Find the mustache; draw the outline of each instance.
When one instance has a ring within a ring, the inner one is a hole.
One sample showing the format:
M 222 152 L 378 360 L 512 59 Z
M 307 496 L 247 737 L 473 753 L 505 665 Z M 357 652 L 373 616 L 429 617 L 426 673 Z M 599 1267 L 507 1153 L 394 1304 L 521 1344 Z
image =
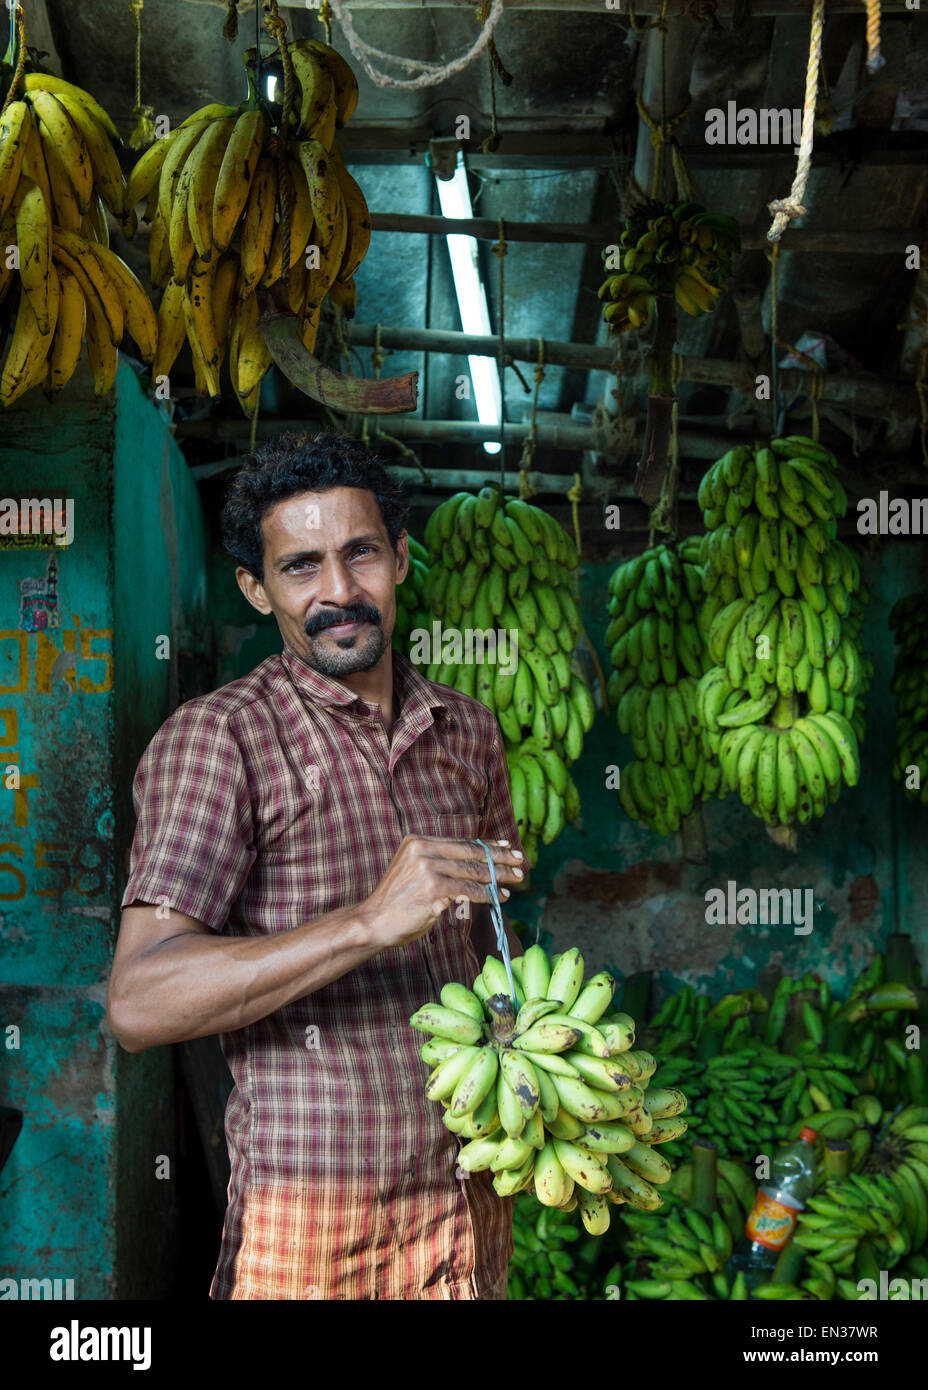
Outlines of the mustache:
M 374 626 L 380 626 L 382 621 L 379 611 L 375 608 L 365 605 L 358 605 L 338 612 L 329 609 L 323 610 L 309 618 L 305 625 L 305 631 L 308 637 L 312 637 L 328 628 L 351 622 L 367 622 Z

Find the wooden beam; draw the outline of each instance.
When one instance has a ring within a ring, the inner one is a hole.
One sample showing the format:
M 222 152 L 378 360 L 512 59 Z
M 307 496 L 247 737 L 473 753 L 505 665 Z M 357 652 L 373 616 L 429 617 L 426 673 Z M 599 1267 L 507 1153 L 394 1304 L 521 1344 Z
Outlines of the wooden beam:
M 610 6 L 603 0 L 506 0 L 506 11 L 544 11 L 567 14 L 588 13 L 627 22 L 629 15 L 629 0 L 615 0 Z M 346 9 L 353 13 L 370 10 L 448 10 L 473 11 L 473 0 L 346 0 Z M 750 9 L 750 19 L 789 16 L 807 17 L 810 12 L 809 0 L 753 0 Z M 828 16 L 838 13 L 859 14 L 860 0 L 828 0 Z M 635 13 L 641 15 L 658 15 L 661 11 L 661 0 L 635 0 Z M 737 0 L 716 0 L 715 14 L 718 20 L 731 20 Z M 692 0 L 668 0 L 666 11 L 668 17 L 687 14 Z M 905 0 L 882 0 L 883 15 L 906 13 Z M 318 9 L 318 4 L 311 5 L 309 0 L 279 0 L 281 8 Z M 227 8 L 227 0 L 189 0 L 190 4 L 209 4 L 222 9 Z M 239 15 L 253 11 L 254 0 L 238 0 Z
M 867 255 L 898 255 L 909 244 L 922 245 L 925 240 L 924 229 L 868 229 L 824 232 L 813 227 L 807 230 L 797 225 L 783 249 L 815 253 L 841 253 Z M 498 222 L 491 219 L 449 219 L 435 214 L 371 213 L 372 231 L 436 235 L 460 234 L 496 242 L 499 235 Z M 619 230 L 617 224 L 534 222 L 505 221 L 505 234 L 507 241 L 541 244 L 579 243 L 604 246 L 615 243 Z M 767 237 L 768 220 L 764 227 L 742 230 L 742 251 L 769 249 Z

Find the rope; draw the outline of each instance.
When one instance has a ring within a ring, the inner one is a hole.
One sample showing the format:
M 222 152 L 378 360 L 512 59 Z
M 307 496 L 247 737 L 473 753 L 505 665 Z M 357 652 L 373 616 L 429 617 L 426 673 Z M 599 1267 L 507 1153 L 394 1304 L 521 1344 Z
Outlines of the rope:
M 143 104 L 141 100 L 141 12 L 144 6 L 144 0 L 129 0 L 128 8 L 133 16 L 136 32 L 135 57 L 135 102 L 132 113 L 136 120 L 136 124 L 128 140 L 129 146 L 134 149 L 146 147 L 154 141 L 156 134 L 154 120 L 155 112 L 152 106 Z
M 880 50 L 880 31 L 881 13 L 880 0 L 863 0 L 867 11 L 866 34 L 868 52 L 866 66 L 869 73 L 874 74 L 884 65 L 886 60 L 882 56 Z
M 487 54 L 490 88 L 491 114 L 491 132 L 482 142 L 480 148 L 483 153 L 493 153 L 498 148 L 501 138 L 498 128 L 496 97 L 496 77 L 498 76 L 505 86 L 511 85 L 513 78 L 503 64 L 496 47 L 495 41 L 492 36 L 487 46 Z M 476 11 L 477 23 L 484 26 L 489 15 L 490 0 L 482 0 Z
M 375 416 L 375 439 L 385 441 L 395 446 L 402 456 L 409 460 L 419 471 L 426 486 L 431 487 L 432 481 L 418 456 L 402 440 L 383 431 L 380 425 L 380 416 Z M 381 369 L 386 358 L 391 354 L 392 350 L 383 347 L 381 343 L 381 327 L 378 322 L 375 326 L 374 343 L 372 354 L 372 365 L 375 379 L 379 379 Z M 362 439 L 365 444 L 369 444 L 368 417 L 364 416 L 362 428 Z
M 640 116 L 648 129 L 651 142 L 655 150 L 654 168 L 651 185 L 650 197 L 655 200 L 659 194 L 663 166 L 663 152 L 665 143 L 670 146 L 674 171 L 679 183 L 680 178 L 678 167 L 685 171 L 685 178 L 692 187 L 692 183 L 673 133 L 686 116 L 692 103 L 688 101 L 683 109 L 670 119 L 657 121 L 648 110 L 639 91 L 636 95 L 636 105 Z
M 504 292 L 504 261 L 507 250 L 507 244 L 504 235 L 504 223 L 501 217 L 498 221 L 498 240 L 491 248 L 498 258 L 499 272 L 499 299 L 498 314 L 499 324 L 498 347 L 498 366 L 500 397 L 500 482 L 505 487 L 504 439 L 505 417 L 504 377 L 505 369 L 505 353 L 504 346 L 505 330 L 504 307 L 505 303 Z
M 522 500 L 527 500 L 535 495 L 535 491 L 530 482 L 527 469 L 520 467 L 519 478 L 519 495 Z
M 534 372 L 534 386 L 529 433 L 524 440 L 520 465 L 520 476 L 531 467 L 536 447 L 536 439 L 537 429 L 536 418 L 539 389 L 545 373 L 544 364 L 544 338 L 538 337 L 538 357 Z
M 767 236 L 768 240 L 775 242 L 779 240 L 791 220 L 805 215 L 806 210 L 802 203 L 811 167 L 811 157 L 814 131 L 815 111 L 821 54 L 821 43 L 824 18 L 824 0 L 813 0 L 813 5 L 799 156 L 793 183 L 788 198 L 775 200 L 768 204 L 768 210 L 775 215 Z
M 437 85 L 465 69 L 489 45 L 503 11 L 503 0 L 492 0 L 487 21 L 476 41 L 468 51 L 449 63 L 435 64 L 419 59 L 409 59 L 380 50 L 366 43 L 357 34 L 344 0 L 328 0 L 342 28 L 351 50 L 376 86 L 410 89 L 420 89 Z M 407 80 L 394 78 L 372 66 L 371 58 L 380 58 L 417 74 Z
M 583 491 L 580 473 L 575 473 L 573 485 L 567 490 L 566 495 L 571 504 L 572 518 L 575 542 L 578 555 L 578 564 L 575 568 L 575 592 L 579 593 L 578 584 L 579 562 L 581 551 L 581 536 L 578 511 L 578 505 L 582 499 Z
M 0 110 L 0 116 L 14 99 L 14 95 L 19 85 L 25 64 L 26 52 L 26 43 L 25 30 L 22 6 L 18 5 L 15 12 L 15 18 L 18 41 L 18 55 L 16 65 L 8 92 Z
M 824 383 L 824 373 L 819 369 L 815 369 L 809 391 L 809 399 L 812 411 L 813 422 L 812 429 L 812 438 L 816 443 L 819 439 L 820 425 L 818 403 L 822 396 Z
M 332 12 L 331 5 L 328 0 L 321 0 L 318 16 L 319 22 L 323 24 L 325 30 L 326 42 L 331 47 L 332 33 Z
M 662 32 L 667 32 L 668 24 L 666 14 L 667 0 L 662 0 L 660 13 L 651 21 L 643 24 L 637 17 L 634 7 L 633 0 L 629 0 L 629 22 L 633 31 L 640 34 L 652 29 L 656 29 Z

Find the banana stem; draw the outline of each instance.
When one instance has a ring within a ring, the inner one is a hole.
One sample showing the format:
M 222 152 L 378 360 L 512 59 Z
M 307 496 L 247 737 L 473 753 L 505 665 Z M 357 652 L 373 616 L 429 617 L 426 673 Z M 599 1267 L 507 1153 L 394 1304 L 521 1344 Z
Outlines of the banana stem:
M 621 1011 L 630 1015 L 636 1022 L 645 1020 L 648 1016 L 652 982 L 652 971 L 642 971 L 626 978 L 623 987 Z
M 707 861 L 707 840 L 702 805 L 698 804 L 690 814 L 682 818 L 681 825 L 681 833 L 683 856 L 687 862 L 704 865 Z
M 673 406 L 675 398 L 673 383 L 673 352 L 676 333 L 676 307 L 673 293 L 663 292 L 657 294 L 657 329 L 653 346 L 649 354 L 650 381 L 644 439 L 641 458 L 635 480 L 635 492 L 647 506 L 653 507 L 660 499 L 668 466 Z
M 771 1283 L 795 1283 L 800 1272 L 805 1256 L 804 1250 L 791 1239 L 780 1253 L 772 1274 Z
M 777 728 L 784 729 L 792 726 L 798 714 L 798 699 L 795 694 L 785 695 L 781 693 L 770 716 L 770 724 Z
M 717 1148 L 715 1144 L 701 1141 L 694 1141 L 691 1152 L 692 1165 L 692 1191 L 689 1206 L 707 1218 L 711 1218 L 716 1208 L 717 1176 Z
M 919 966 L 915 955 L 911 936 L 904 933 L 893 933 L 887 938 L 885 948 L 885 976 L 886 980 L 899 981 L 910 986 L 919 984 Z
M 811 990 L 801 990 L 790 995 L 787 1018 L 781 1041 L 781 1051 L 794 1055 L 796 1046 L 806 1037 L 806 1028 L 802 1013 L 802 1006 L 805 1001 L 814 1005 L 817 1001 L 817 993 Z
M 823 1171 L 827 1179 L 843 1179 L 849 1174 L 851 1167 L 851 1148 L 849 1142 L 844 1140 L 825 1140 L 823 1155 Z

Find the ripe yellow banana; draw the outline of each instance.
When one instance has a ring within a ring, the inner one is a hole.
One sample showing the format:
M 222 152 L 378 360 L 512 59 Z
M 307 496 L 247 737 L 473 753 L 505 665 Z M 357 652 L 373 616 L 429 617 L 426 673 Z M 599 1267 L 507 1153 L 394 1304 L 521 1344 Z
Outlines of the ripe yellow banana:
M 256 399 L 255 391 L 271 363 L 272 359 L 262 334 L 258 328 L 259 309 L 255 296 L 250 296 L 247 300 L 238 302 L 233 308 L 229 349 L 230 373 L 234 388 L 241 404 L 247 415 L 246 401 Z
M 318 142 L 310 139 L 300 143 L 298 148 L 310 195 L 314 221 L 313 243 L 318 249 L 318 262 L 310 291 L 311 307 L 318 307 L 324 297 L 321 286 L 328 288 L 341 269 L 348 238 L 348 222 L 336 164 Z
M 168 376 L 181 349 L 186 333 L 186 319 L 184 311 L 185 286 L 171 277 L 165 286 L 158 312 L 157 348 L 152 365 L 152 379 L 157 385 L 159 377 Z
M 85 330 L 86 305 L 84 295 L 77 278 L 61 264 L 57 269 L 60 292 L 59 308 L 54 335 L 49 355 L 49 386 L 53 392 L 63 388 L 73 375 L 80 358 Z
M 243 214 L 240 250 L 241 266 L 240 297 L 244 299 L 253 292 L 266 270 L 274 235 L 277 192 L 277 172 L 275 163 L 268 155 L 262 155 L 258 161 Z
M 50 334 L 49 284 L 52 260 L 51 214 L 39 185 L 33 185 L 24 195 L 16 218 L 16 236 L 20 261 L 19 269 L 23 291 L 30 300 L 40 335 Z
M 231 135 L 226 145 L 215 186 L 212 213 L 212 231 L 213 243 L 220 252 L 226 250 L 230 244 L 247 202 L 267 131 L 266 119 L 260 108 L 243 111 L 235 122 Z
M 0 120 L 0 220 L 4 215 L 11 203 L 19 183 L 25 146 L 32 124 L 30 108 L 25 101 L 14 101 L 7 108 Z
M 299 333 L 302 344 L 306 351 L 312 353 L 314 348 L 321 317 L 321 307 L 305 309 L 300 319 Z
M 149 236 L 149 262 L 151 283 L 155 287 L 165 286 L 172 275 L 172 265 L 169 238 L 169 229 L 162 217 L 159 205 L 155 210 Z
M 221 168 L 236 122 L 234 117 L 225 117 L 211 123 L 189 155 L 185 168 L 190 167 L 191 173 L 187 202 L 187 215 L 194 246 L 202 262 L 212 258 L 214 245 L 213 209 Z
M 130 172 L 124 191 L 124 206 L 127 213 L 133 210 L 142 199 L 148 199 L 154 191 L 156 199 L 161 173 L 165 160 L 180 127 L 178 127 L 168 135 L 158 139 L 143 152 Z M 153 218 L 154 208 L 150 209 L 153 217 L 148 217 L 149 208 L 146 208 L 146 216 L 150 222 Z
M 40 330 L 30 297 L 21 290 L 13 334 L 0 377 L 0 403 L 7 406 L 33 386 L 44 380 L 47 370 L 47 361 L 57 320 L 60 295 L 57 273 L 52 264 L 48 281 L 48 307 L 50 331 L 43 334 Z
M 329 288 L 328 295 L 334 306 L 349 319 L 353 318 L 356 312 L 357 294 L 356 284 L 353 277 L 346 282 L 337 277 Z
M 289 268 L 293 266 L 298 258 L 304 258 L 313 225 L 313 211 L 308 184 L 302 168 L 291 156 L 286 161 L 288 202 L 290 226 Z M 276 283 L 283 275 L 283 220 L 276 227 L 266 268 L 261 283 L 266 286 Z
M 79 202 L 74 192 L 73 186 L 57 149 L 53 144 L 46 144 L 43 149 L 43 157 L 51 195 L 51 221 L 56 225 L 70 231 L 80 231 L 85 218 L 90 212 L 82 212 Z
M 196 252 L 187 211 L 192 177 L 192 168 L 189 163 L 184 166 L 171 209 L 168 235 L 171 261 L 175 278 L 185 280 Z
M 93 374 L 95 395 L 105 395 L 112 387 L 118 365 L 118 351 L 111 339 L 108 320 L 95 299 L 87 297 L 85 302 L 87 310 L 85 326 L 85 338 L 89 363 Z
M 322 65 L 328 70 L 334 85 L 336 112 L 336 127 L 343 127 L 355 111 L 359 96 L 358 84 L 353 71 L 347 61 L 331 46 L 315 39 L 297 39 L 290 46 L 291 50 L 314 53 Z
M 59 94 L 56 98 L 82 139 L 90 161 L 92 173 L 92 183 L 103 199 L 104 203 L 118 220 L 125 215 L 125 184 L 119 160 L 111 138 L 106 129 L 83 103 L 64 94 Z
M 36 91 L 42 90 L 80 102 L 95 118 L 117 144 L 121 143 L 121 136 L 107 113 L 87 91 L 57 76 L 39 71 L 25 75 L 23 82 L 24 90 L 31 95 Z
M 188 125 L 182 123 L 169 138 L 170 142 L 161 165 L 158 188 L 158 208 L 165 222 L 169 227 L 181 176 L 189 155 L 211 123 L 208 119 L 200 119 Z
M 185 312 L 187 317 L 188 337 L 195 336 L 203 355 L 205 372 L 211 385 L 210 395 L 215 396 L 219 394 L 219 376 L 221 356 L 215 319 L 213 299 L 218 263 L 210 263 L 202 274 L 191 273 L 186 285 L 186 305 Z
M 212 290 L 213 317 L 218 346 L 220 364 L 224 358 L 230 330 L 232 305 L 237 299 L 237 289 L 239 278 L 240 264 L 238 258 L 231 253 L 221 257 L 217 265 Z
M 52 235 L 53 255 L 77 276 L 87 298 L 95 301 L 107 321 L 112 345 L 118 347 L 124 335 L 125 327 L 125 315 L 120 294 L 95 254 L 99 249 L 78 234 L 53 227 Z
M 50 210 L 54 207 L 50 182 L 42 146 L 36 122 L 32 120 L 24 140 L 21 174 L 35 183 L 40 187 Z
M 115 252 L 100 244 L 89 242 L 91 252 L 96 258 L 115 289 L 123 308 L 125 326 L 137 345 L 142 359 L 146 363 L 151 363 L 154 359 L 157 343 L 157 320 L 146 291 L 131 269 Z
M 289 135 L 314 136 L 329 149 L 334 142 L 337 110 L 335 86 L 329 68 L 307 44 L 298 40 L 288 46 L 294 68 L 301 90 L 299 114 L 293 113 L 288 130 Z
M 37 89 L 30 94 L 30 101 L 44 150 L 53 149 L 57 154 L 65 170 L 81 212 L 88 211 L 93 190 L 93 171 L 89 154 L 81 134 L 69 118 L 68 113 L 52 93 Z
M 363 193 L 359 185 L 346 168 L 337 151 L 333 151 L 332 156 L 344 202 L 348 226 L 347 243 L 337 277 L 341 282 L 351 279 L 360 265 L 369 247 L 371 232 L 370 213 Z

